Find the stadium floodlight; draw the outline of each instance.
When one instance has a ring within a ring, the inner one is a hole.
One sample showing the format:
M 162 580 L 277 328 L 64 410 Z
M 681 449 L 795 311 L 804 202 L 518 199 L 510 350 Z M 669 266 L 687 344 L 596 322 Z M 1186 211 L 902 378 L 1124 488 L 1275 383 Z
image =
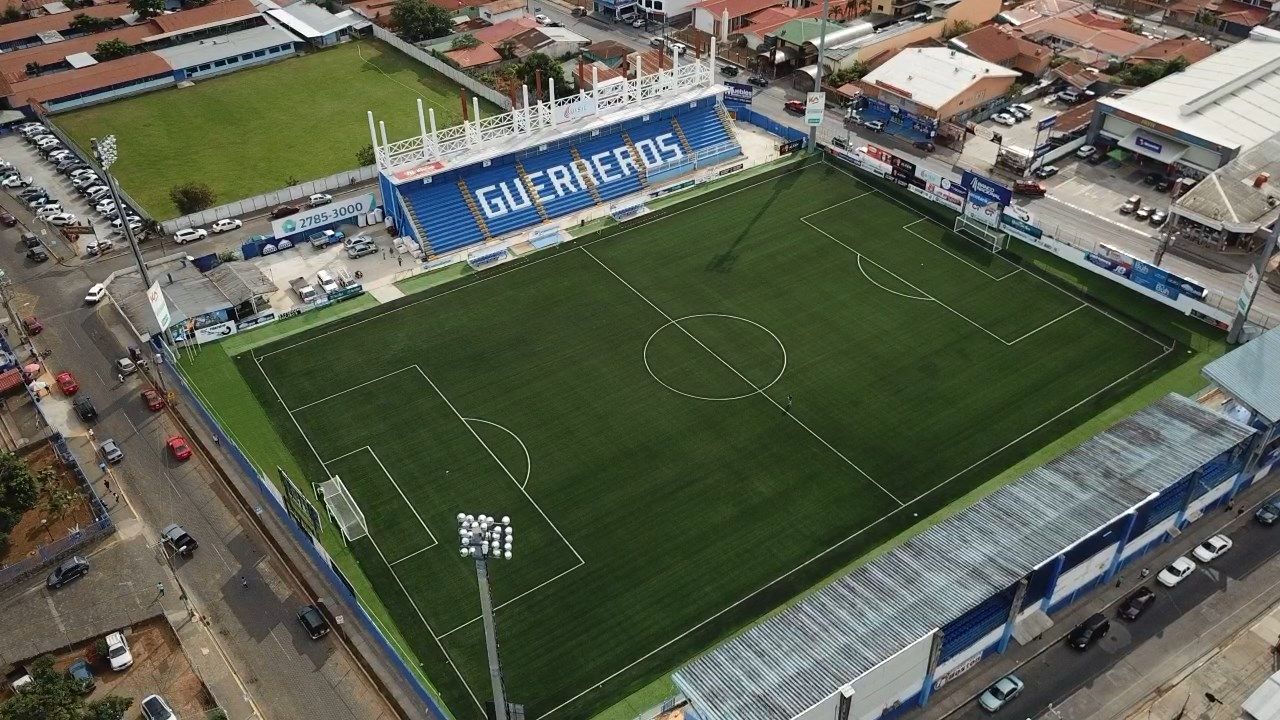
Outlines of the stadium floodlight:
M 492 688 L 495 720 L 508 720 L 509 714 L 496 637 L 496 626 L 488 574 L 488 559 L 512 560 L 513 534 L 510 517 L 505 515 L 500 518 L 484 514 L 476 515 L 457 513 L 460 557 L 474 559 L 479 588 Z
M 151 281 L 147 267 L 130 224 L 123 221 L 125 215 L 116 182 L 109 169 L 120 158 L 115 135 L 109 135 L 103 138 L 91 138 L 91 145 L 95 158 L 102 168 L 102 174 L 114 205 L 120 212 L 123 234 L 133 253 L 144 287 L 151 287 Z M 167 335 L 168 328 L 161 328 L 161 336 Z

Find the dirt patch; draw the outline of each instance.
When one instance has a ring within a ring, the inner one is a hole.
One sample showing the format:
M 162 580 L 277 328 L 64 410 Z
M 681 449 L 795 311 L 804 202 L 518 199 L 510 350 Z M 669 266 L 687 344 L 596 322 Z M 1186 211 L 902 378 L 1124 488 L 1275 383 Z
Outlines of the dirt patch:
M 74 498 L 70 510 L 63 518 L 48 520 L 42 507 L 43 496 L 37 502 L 36 506 L 26 512 L 11 532 L 7 545 L 0 547 L 0 567 L 8 566 L 30 555 L 35 555 L 38 548 L 57 539 L 65 538 L 75 530 L 86 526 L 94 520 L 89 504 L 73 474 L 60 460 L 49 442 L 41 442 L 20 450 L 18 454 L 34 475 L 47 467 L 55 471 L 59 487 L 72 491 Z

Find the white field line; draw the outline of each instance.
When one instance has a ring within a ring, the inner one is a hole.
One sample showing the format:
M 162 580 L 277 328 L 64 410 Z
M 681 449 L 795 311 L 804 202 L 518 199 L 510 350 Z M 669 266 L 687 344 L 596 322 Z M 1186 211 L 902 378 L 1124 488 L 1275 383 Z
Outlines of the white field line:
M 479 710 L 484 711 L 484 707 L 471 688 L 444 646 L 436 636 L 434 631 L 419 608 L 413 596 L 408 592 L 393 566 L 389 563 L 371 534 L 368 534 L 369 540 L 373 545 L 424 626 L 432 636 L 438 647 L 444 655 L 476 705 Z M 286 410 L 299 433 L 312 451 L 325 473 L 329 475 L 328 466 L 320 456 L 294 416 L 292 411 L 288 409 L 270 377 L 262 367 L 261 359 L 251 352 L 252 358 L 279 402 Z
M 434 547 L 438 543 L 434 543 L 423 547 L 403 557 L 389 563 L 392 566 L 416 556 Z
M 314 401 L 305 404 L 292 409 L 292 412 L 298 412 L 313 406 L 338 397 L 347 393 L 377 382 L 405 371 L 410 370 L 415 366 L 410 365 L 400 369 L 389 372 L 385 374 L 358 384 Z
M 568 574 L 573 571 L 583 566 L 586 562 L 580 561 L 575 565 L 565 570 L 534 587 L 529 589 L 502 603 L 494 607 L 495 612 L 500 609 L 517 601 L 529 594 L 536 591 Z M 443 639 L 449 635 L 470 625 L 481 620 L 483 616 L 477 616 L 438 636 L 438 639 Z
M 395 479 L 387 469 L 371 446 L 366 445 L 329 461 L 331 463 L 342 459 L 361 451 L 367 451 L 379 466 L 404 502 L 408 506 L 415 517 L 431 539 L 432 543 L 421 550 L 428 549 L 437 545 L 438 540 L 418 512 L 416 508 L 406 495 Z M 402 561 L 408 557 L 395 560 L 392 564 Z M 365 532 L 369 532 L 368 527 Z M 420 550 L 412 554 L 417 554 Z
M 849 541 L 861 535 L 991 458 L 1026 438 L 1108 390 L 1161 359 L 1175 348 L 1169 347 L 1163 353 L 1117 379 L 964 469 L 928 489 L 905 504 L 892 510 L 823 550 L 772 580 L 763 585 L 606 677 L 594 685 L 563 702 L 540 717 L 546 718 L 573 702 L 685 637 L 729 611 L 742 604 Z
M 1088 304 L 1082 304 L 1058 317 L 1047 322 L 1023 335 L 1008 344 L 1012 345 L 1020 341 L 1034 334 L 1063 319 L 1081 309 L 1087 308 Z
M 902 229 L 947 254 L 992 280 L 998 282 L 1013 276 L 1022 271 L 1022 268 L 1015 266 L 1014 272 L 999 276 L 993 275 L 985 269 L 954 253 L 943 246 L 912 230 L 910 226 L 923 222 L 929 222 L 929 218 L 921 218 L 902 226 Z M 990 252 L 993 256 L 1010 263 L 1007 259 L 1001 258 L 998 253 Z
M 872 279 L 862 266 L 863 255 L 855 253 L 858 268 L 867 280 L 872 284 L 889 293 L 908 299 L 926 301 L 935 301 L 934 298 L 927 296 L 918 296 L 893 290 Z
M 651 224 L 664 221 L 672 217 L 776 180 L 786 175 L 802 171 L 825 162 L 820 159 L 813 162 L 803 164 L 791 169 L 706 200 L 680 208 L 659 217 L 626 225 L 612 233 L 604 234 L 593 240 L 580 243 L 570 241 L 563 251 L 555 252 L 503 270 L 484 275 L 476 281 L 452 287 L 441 292 L 364 319 L 356 321 L 258 356 L 254 356 L 257 361 L 278 353 L 292 349 L 316 340 L 357 326 L 450 294 L 563 255 L 578 247 L 585 247 Z
M 747 378 L 731 364 L 704 343 L 643 294 L 583 247 L 581 251 L 590 257 L 611 275 L 675 326 L 749 386 L 758 394 L 776 407 L 851 467 L 900 505 L 904 504 L 896 496 L 813 430 L 762 390 L 759 386 Z
M 517 441 L 521 447 L 524 453 L 526 461 L 526 474 L 523 482 L 518 483 L 521 489 L 525 488 L 531 476 L 532 468 L 531 455 L 528 448 L 520 437 L 514 432 L 508 428 L 495 422 L 479 418 L 464 418 L 464 422 L 477 422 L 497 428 L 505 432 Z

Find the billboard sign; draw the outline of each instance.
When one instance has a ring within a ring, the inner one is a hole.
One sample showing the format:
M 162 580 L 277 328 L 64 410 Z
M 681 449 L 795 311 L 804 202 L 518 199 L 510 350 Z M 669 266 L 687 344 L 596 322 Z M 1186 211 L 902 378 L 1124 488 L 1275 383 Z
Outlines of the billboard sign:
M 1237 310 L 1242 315 L 1247 313 L 1251 304 L 1255 291 L 1259 281 L 1259 274 L 1256 265 L 1250 265 L 1246 273 L 1240 296 L 1237 301 Z
M 822 124 L 825 113 L 825 92 L 810 92 L 806 94 L 805 115 L 806 124 L 810 126 L 818 126 Z
M 1009 205 L 1012 201 L 1012 191 L 1008 188 L 993 180 L 966 170 L 962 174 L 961 184 L 968 192 L 971 198 L 976 195 L 980 195 L 1000 205 Z
M 1059 118 L 1059 114 L 1055 114 L 1044 118 L 1037 123 L 1037 131 L 1041 131 L 1055 126 Z
M 1141 135 L 1137 135 L 1134 139 L 1134 142 L 1137 147 L 1145 149 L 1158 154 L 1162 151 L 1162 144 L 1155 142 L 1155 141 Z
M 726 105 L 733 105 L 742 106 L 751 105 L 754 94 L 754 87 L 748 84 L 729 82 L 724 83 L 727 89 L 724 95 L 724 101 Z
M 552 110 L 554 123 L 570 122 L 593 116 L 598 113 L 598 105 L 594 96 L 583 93 L 568 99 L 561 99 L 556 101 Z
M 1036 243 L 1043 235 L 1041 229 L 1033 225 L 1029 222 L 1023 219 L 1007 213 L 1002 213 L 1000 220 L 1000 228 L 1017 238 L 1030 243 Z
M 157 279 L 147 290 L 147 297 L 155 318 L 158 324 L 158 328 L 163 331 L 172 325 L 171 315 Z
M 378 203 L 376 193 L 370 192 L 365 194 L 335 201 L 329 204 L 306 210 L 288 217 L 272 221 L 272 233 L 277 239 L 318 229 L 330 224 L 342 221 L 355 223 L 357 217 L 375 209 Z

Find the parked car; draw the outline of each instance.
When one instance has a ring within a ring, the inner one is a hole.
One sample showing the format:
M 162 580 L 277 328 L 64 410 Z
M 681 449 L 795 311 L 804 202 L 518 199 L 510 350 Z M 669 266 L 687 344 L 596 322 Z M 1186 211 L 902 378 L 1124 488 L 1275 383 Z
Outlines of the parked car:
M 1042 165 L 1036 169 L 1033 173 L 1034 176 L 1041 179 L 1047 179 L 1054 176 L 1059 172 L 1059 167 L 1052 165 Z
M 1009 106 L 1011 109 L 1015 109 L 1029 117 L 1033 114 L 1033 109 L 1030 105 L 1023 103 L 1016 103 Z
M 1255 520 L 1263 525 L 1270 526 L 1275 524 L 1277 520 L 1280 520 L 1280 494 L 1263 502 L 1255 513 Z
M 60 204 L 56 202 L 55 203 L 42 206 L 36 209 L 35 218 L 41 220 L 46 220 L 53 215 L 62 214 L 64 211 Z
M 119 358 L 115 363 L 115 368 L 119 374 L 126 377 L 131 375 L 137 371 L 137 364 L 130 358 L 124 357 L 126 358 Z
M 1137 211 L 1141 206 L 1141 196 L 1137 195 L 1131 195 L 1119 209 L 1121 214 L 1131 214 Z
M 1025 684 L 1015 675 L 1010 674 L 997 681 L 980 696 L 978 702 L 983 709 L 989 712 L 995 712 L 1018 696 L 1025 689 Z
M 377 246 L 371 242 L 354 243 L 346 248 L 347 255 L 351 259 L 357 259 L 366 255 L 376 254 L 378 250 Z
M 77 397 L 72 406 L 82 421 L 89 422 L 97 418 L 98 414 L 96 409 L 90 397 L 86 395 Z
M 184 228 L 174 233 L 174 239 L 176 243 L 183 244 L 203 239 L 208 236 L 208 231 L 201 228 Z
M 271 219 L 280 219 L 300 212 L 300 208 L 290 205 L 282 205 L 273 209 L 270 214 Z
M 1144 185 L 1154 185 L 1166 176 L 1160 173 L 1149 173 L 1143 176 L 1142 181 Z
M 155 412 L 162 410 L 166 406 L 166 402 L 163 396 L 160 392 L 153 388 L 146 388 L 141 392 L 142 399 L 148 410 Z
M 1192 553 L 1195 558 L 1203 563 L 1207 563 L 1223 555 L 1233 547 L 1233 542 L 1229 537 L 1223 534 L 1219 534 L 1210 538 L 1203 542 L 1194 549 Z
M 22 322 L 26 332 L 30 335 L 39 335 L 44 329 L 42 322 L 38 317 L 33 315 L 23 318 Z
M 1007 113 L 1001 113 L 994 115 L 991 119 L 996 123 L 1007 126 L 1013 126 L 1018 122 L 1017 118 Z
M 37 196 L 47 194 L 47 192 L 43 187 L 35 186 L 27 187 L 14 194 L 16 197 L 24 201 Z
M 82 693 L 87 694 L 92 692 L 96 686 L 95 679 L 90 666 L 84 658 L 79 658 L 69 666 L 66 672 L 67 676 L 78 683 Z
M 307 205 L 313 208 L 329 204 L 333 202 L 333 197 L 326 193 L 316 193 L 309 196 Z
M 300 609 L 297 616 L 299 622 L 313 640 L 316 640 L 329 633 L 330 629 L 329 625 L 321 612 L 313 605 L 307 605 Z
M 1148 222 L 1153 226 L 1160 226 L 1168 219 L 1168 211 L 1163 209 L 1156 209 L 1152 211 Z
M 913 147 L 929 153 L 936 151 L 936 146 L 933 142 L 921 140 L 922 141 L 916 141 L 912 143 Z
M 143 717 L 147 720 L 177 720 L 177 716 L 166 702 L 161 696 L 153 694 L 143 699 L 141 705 Z
M 736 77 L 740 71 L 738 67 L 731 65 L 722 65 L 719 69 L 720 73 L 726 77 Z
M 221 219 L 213 223 L 210 228 L 213 233 L 219 233 L 242 228 L 243 223 L 240 219 L 227 218 Z
M 1015 120 L 1020 121 L 1024 120 L 1030 117 L 1031 113 L 1029 112 L 1024 112 L 1011 105 L 1005 108 L 1002 112 L 1015 118 Z
M 104 285 L 100 284 L 94 284 L 88 291 L 85 298 L 86 303 L 91 304 L 95 304 L 101 301 L 105 296 L 107 291 Z
M 24 246 L 28 248 L 40 247 L 41 243 L 38 237 L 34 234 L 30 232 L 22 232 L 20 238 Z
M 878 133 L 883 132 L 885 127 L 883 122 L 877 120 L 864 123 L 864 127 L 873 132 Z
M 72 396 L 76 394 L 80 386 L 72 373 L 67 370 L 57 374 L 55 379 L 62 393 L 66 396 Z
M 106 636 L 105 640 L 107 647 L 107 659 L 112 670 L 123 671 L 132 665 L 133 660 L 127 640 L 122 632 L 115 632 Z
M 37 263 L 42 263 L 48 260 L 49 256 L 43 247 L 35 247 L 28 250 L 25 255 L 30 260 Z
M 1193 573 L 1196 567 L 1196 563 L 1185 556 L 1178 558 L 1157 574 L 1157 581 L 1163 585 L 1170 588 L 1175 586 Z
M 1148 221 L 1154 209 L 1153 207 L 1142 205 L 1134 214 L 1135 218 L 1141 221 Z
M 535 19 L 536 23 L 540 25 L 545 25 L 550 20 L 549 17 L 544 14 L 536 14 Z
M 179 436 L 170 437 L 166 442 L 166 446 L 174 460 L 178 462 L 184 462 L 191 457 L 192 452 L 189 446 L 183 437 Z
M 1083 651 L 1095 642 L 1106 635 L 1110 628 L 1110 621 L 1101 613 L 1095 613 L 1077 626 L 1068 634 L 1067 641 L 1072 648 Z
M 0 183 L 4 187 L 12 189 L 15 188 L 25 187 L 29 185 L 33 182 L 33 178 L 30 176 L 23 176 L 16 174 L 14 174 L 7 177 L 4 181 Z
M 1077 158 L 1083 159 L 1087 159 L 1099 153 L 1098 148 L 1092 145 L 1084 145 L 1077 150 L 1075 154 Z
M 77 222 L 77 218 L 76 214 L 63 212 L 45 218 L 46 221 L 51 224 L 57 226 L 66 226 L 74 224 Z
M 1134 621 L 1153 603 L 1156 596 L 1152 590 L 1144 586 L 1130 594 L 1121 605 L 1118 612 L 1119 617 L 1130 622 Z
M 197 542 L 182 526 L 175 524 L 170 524 L 161 530 L 161 540 L 165 543 L 177 554 L 190 557 L 198 546 Z
M 0 223 L 7 227 L 13 227 L 17 225 L 17 218 L 8 212 L 0 212 Z
M 84 557 L 77 555 L 63 561 L 47 576 L 46 585 L 48 589 L 57 589 L 85 575 L 90 570 L 89 562 Z
M 634 28 L 644 28 L 646 24 L 646 19 L 643 17 L 637 17 L 630 22 L 630 25 Z
M 100 444 L 100 453 L 107 462 L 114 464 L 118 463 L 123 460 L 124 454 L 117 442 L 113 439 L 107 439 Z
M 1174 184 L 1174 180 L 1166 176 L 1162 177 L 1153 185 L 1154 189 L 1160 192 L 1167 192 L 1171 190 Z
M 1018 181 L 1014 183 L 1013 191 L 1017 194 L 1035 197 L 1040 197 L 1046 194 L 1046 187 L 1041 183 L 1033 181 Z
M 757 87 L 767 87 L 769 84 L 769 80 L 763 76 L 759 75 L 751 75 L 748 79 L 748 83 Z
M 790 113 L 802 115 L 805 113 L 805 102 L 798 100 L 789 100 L 784 103 L 784 110 Z

